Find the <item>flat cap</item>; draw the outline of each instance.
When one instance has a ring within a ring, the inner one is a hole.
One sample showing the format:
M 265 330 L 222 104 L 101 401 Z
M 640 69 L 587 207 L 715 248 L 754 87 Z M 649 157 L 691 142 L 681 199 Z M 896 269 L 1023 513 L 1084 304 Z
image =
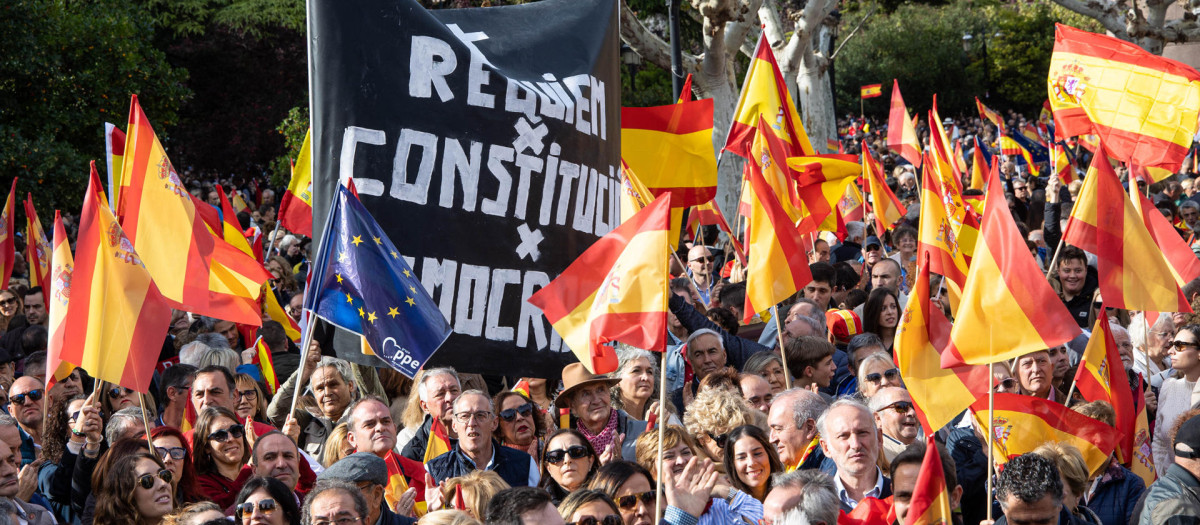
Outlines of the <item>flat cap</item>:
M 386 462 L 371 452 L 360 452 L 349 455 L 327 468 L 318 476 L 318 480 L 333 479 L 357 483 L 363 481 L 367 481 L 386 487 L 388 483 L 388 475 Z

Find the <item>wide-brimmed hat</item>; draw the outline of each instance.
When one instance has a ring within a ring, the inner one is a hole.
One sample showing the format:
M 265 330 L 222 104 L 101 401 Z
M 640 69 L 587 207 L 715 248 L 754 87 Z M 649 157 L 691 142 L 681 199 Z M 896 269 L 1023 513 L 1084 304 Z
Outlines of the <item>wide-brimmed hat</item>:
M 562 378 L 564 389 L 555 400 L 555 406 L 561 409 L 570 407 L 565 406 L 568 400 L 578 389 L 596 384 L 603 384 L 610 387 L 619 383 L 620 379 L 592 373 L 581 363 L 568 364 L 562 371 Z

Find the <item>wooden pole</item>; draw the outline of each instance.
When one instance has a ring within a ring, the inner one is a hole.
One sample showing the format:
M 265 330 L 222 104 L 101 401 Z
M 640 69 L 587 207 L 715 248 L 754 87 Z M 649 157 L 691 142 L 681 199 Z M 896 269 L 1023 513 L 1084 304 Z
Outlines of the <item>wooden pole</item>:
M 297 376 L 297 382 L 294 386 L 293 393 L 293 397 L 287 417 L 290 418 L 294 416 L 298 400 L 304 390 L 304 385 L 299 384 L 304 375 L 304 371 L 306 367 L 307 357 L 312 340 L 316 317 L 315 312 L 309 311 L 307 327 L 303 332 L 304 336 L 302 340 L 300 365 Z
M 772 313 L 777 329 L 777 337 L 781 359 L 785 373 L 785 389 L 792 389 L 791 372 L 788 365 L 785 348 L 784 349 L 783 328 L 778 311 L 777 306 L 772 306 Z
M 993 520 L 992 506 L 993 480 L 993 474 L 995 471 L 995 466 L 993 454 L 993 444 L 994 432 L 993 428 L 994 408 L 994 400 L 995 388 L 990 385 L 991 381 L 989 379 L 989 400 L 987 429 L 987 457 L 989 468 L 987 472 L 986 495 L 986 518 L 989 522 Z
M 151 435 L 151 429 L 149 425 L 149 415 L 146 407 L 145 398 L 146 394 L 138 392 L 138 398 L 141 409 L 145 431 L 145 435 L 147 443 L 151 452 L 157 456 Z
M 656 522 L 663 513 L 663 487 L 662 480 L 665 469 L 664 458 L 664 431 L 667 425 L 666 408 L 666 392 L 667 378 L 665 353 L 660 368 L 659 399 L 659 406 L 657 420 L 657 430 L 658 434 L 657 445 L 657 473 L 655 477 L 656 489 L 655 518 Z

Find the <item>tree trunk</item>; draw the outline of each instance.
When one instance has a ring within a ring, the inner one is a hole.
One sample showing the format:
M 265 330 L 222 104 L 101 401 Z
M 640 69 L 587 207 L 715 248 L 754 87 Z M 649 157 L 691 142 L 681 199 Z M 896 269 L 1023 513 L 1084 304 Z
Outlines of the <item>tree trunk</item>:
M 834 99 L 831 80 L 828 71 L 829 62 L 825 55 L 816 53 L 817 48 L 827 53 L 831 46 L 832 32 L 828 25 L 823 25 L 814 37 L 814 42 L 805 52 L 796 79 L 800 112 L 811 142 L 817 151 L 822 152 L 827 150 L 827 140 L 836 137 L 836 116 L 834 112 Z

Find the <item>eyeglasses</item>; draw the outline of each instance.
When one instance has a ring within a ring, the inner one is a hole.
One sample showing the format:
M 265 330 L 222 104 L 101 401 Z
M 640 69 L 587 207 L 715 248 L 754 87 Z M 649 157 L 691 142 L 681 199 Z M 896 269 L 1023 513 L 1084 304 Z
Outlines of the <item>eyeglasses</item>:
M 480 422 L 486 422 L 493 414 L 489 411 L 478 411 L 476 412 L 462 412 L 454 414 L 454 418 L 461 423 L 468 423 L 473 419 Z
M 890 409 L 894 410 L 898 413 L 903 414 L 908 412 L 914 408 L 914 403 L 907 401 L 897 401 L 897 402 L 890 404 L 879 409 L 877 412 L 881 412 Z
M 237 393 L 239 398 L 244 397 L 249 400 L 253 400 L 257 398 L 257 392 L 254 388 L 242 391 L 242 390 L 237 391 Z
M 17 304 L 17 299 L 15 298 L 11 298 L 7 299 L 0 299 L 0 306 L 6 306 L 10 305 Z
M 148 490 L 154 487 L 155 483 L 155 476 L 168 484 L 170 484 L 173 478 L 171 472 L 166 469 L 161 469 L 155 474 L 144 474 L 138 477 L 138 484 L 144 489 Z
M 634 508 L 639 500 L 645 505 L 650 506 L 654 504 L 656 500 L 656 492 L 652 490 L 637 494 L 633 494 L 620 497 L 615 500 L 619 508 L 626 510 L 630 510 Z
M 361 521 L 362 517 L 339 517 L 341 518 L 329 519 L 322 519 L 318 518 L 313 521 L 313 525 L 349 525 Z
M 623 521 L 619 515 L 608 515 L 602 518 L 598 518 L 591 516 L 584 517 L 578 521 L 572 522 L 568 522 L 567 525 L 622 525 Z
M 994 385 L 993 390 L 1002 389 L 1006 391 L 1015 389 L 1018 383 L 1016 379 L 1010 377 L 1002 380 L 998 382 L 998 384 Z
M 1200 344 L 1193 342 L 1177 341 L 1173 341 L 1169 344 L 1169 348 L 1181 351 L 1187 348 L 1187 347 L 1200 348 Z M 16 397 L 12 398 L 16 400 Z
M 564 449 L 560 449 L 546 452 L 545 457 L 546 462 L 550 464 L 557 465 L 561 464 L 568 456 L 573 459 L 579 459 L 590 456 L 587 448 L 581 445 L 574 445 Z
M 235 424 L 223 429 L 217 430 L 209 434 L 209 439 L 220 442 L 227 442 L 231 437 L 234 439 L 239 439 L 243 438 L 245 434 L 243 426 L 239 424 Z
M 186 449 L 179 447 L 155 447 L 159 457 L 165 460 L 169 458 L 176 460 L 183 460 L 186 456 Z
M 257 508 L 260 513 L 267 516 L 271 515 L 277 509 L 277 505 L 274 499 L 269 498 L 265 498 L 257 502 Z M 253 514 L 256 507 L 256 502 L 246 502 L 235 506 L 235 511 L 238 516 L 243 516 L 248 517 Z
M 890 381 L 893 381 L 897 379 L 899 375 L 899 371 L 897 368 L 893 368 L 880 373 L 870 373 L 865 376 L 866 381 L 874 384 L 878 384 L 885 378 Z
M 690 260 L 690 262 L 713 262 L 715 261 L 715 257 L 711 256 L 701 256 L 703 257 L 698 257 Z
M 521 417 L 529 415 L 533 409 L 533 403 L 526 403 L 526 404 L 510 409 L 503 410 L 499 413 L 499 417 L 506 422 L 512 422 L 518 417 L 518 413 Z
M 10 397 L 10 402 L 19 405 L 24 405 L 26 398 L 35 403 L 43 399 L 43 389 L 38 389 L 29 391 L 28 392 L 16 395 Z
M 113 388 L 108 391 L 108 396 L 111 398 L 120 397 L 133 392 L 132 390 L 117 386 Z
M 706 432 L 710 439 L 712 439 L 719 448 L 724 448 L 728 441 L 729 433 L 725 433 L 718 435 L 714 435 L 710 432 Z

